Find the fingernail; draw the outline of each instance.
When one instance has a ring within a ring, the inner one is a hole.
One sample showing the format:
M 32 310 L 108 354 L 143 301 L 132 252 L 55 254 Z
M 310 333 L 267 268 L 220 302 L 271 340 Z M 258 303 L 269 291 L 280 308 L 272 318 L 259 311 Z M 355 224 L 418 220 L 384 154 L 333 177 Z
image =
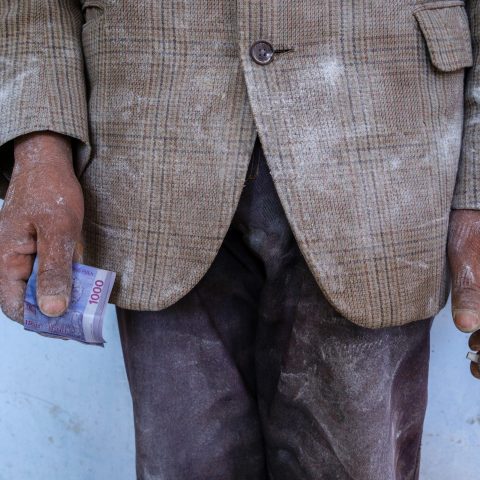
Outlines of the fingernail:
M 67 300 L 64 296 L 60 295 L 47 295 L 39 298 L 38 304 L 43 314 L 49 316 L 53 317 L 61 315 L 65 310 L 67 306 Z
M 480 321 L 478 315 L 470 310 L 457 310 L 453 312 L 453 318 L 458 328 L 465 332 L 472 332 L 476 331 L 479 327 Z

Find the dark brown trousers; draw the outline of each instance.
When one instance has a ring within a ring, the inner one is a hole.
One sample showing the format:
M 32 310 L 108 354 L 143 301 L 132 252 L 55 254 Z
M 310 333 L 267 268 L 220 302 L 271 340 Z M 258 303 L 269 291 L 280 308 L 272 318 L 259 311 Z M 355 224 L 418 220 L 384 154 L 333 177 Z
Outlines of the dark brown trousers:
M 418 478 L 420 444 L 427 394 L 430 318 L 400 327 L 371 330 L 354 325 L 336 312 L 324 297 L 300 253 L 278 198 L 258 140 L 252 157 L 244 190 L 230 228 L 213 264 L 201 281 L 177 303 L 162 311 L 146 312 L 117 309 L 125 362 L 133 401 L 137 458 L 138 479 L 197 480 L 412 480 Z

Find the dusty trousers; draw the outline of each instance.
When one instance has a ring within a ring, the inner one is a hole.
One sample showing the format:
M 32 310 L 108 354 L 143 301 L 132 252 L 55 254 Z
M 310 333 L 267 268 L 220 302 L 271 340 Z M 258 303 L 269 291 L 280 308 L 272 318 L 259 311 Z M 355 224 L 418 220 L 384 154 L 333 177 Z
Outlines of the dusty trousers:
M 239 205 L 220 250 L 209 270 L 199 283 L 177 303 L 161 311 L 146 312 L 117 309 L 123 352 L 133 401 L 138 478 L 165 480 L 411 480 L 418 478 L 420 443 L 426 404 L 431 318 L 398 327 L 372 330 L 356 326 L 337 313 L 322 294 L 298 248 L 276 193 L 260 144 L 257 139 Z

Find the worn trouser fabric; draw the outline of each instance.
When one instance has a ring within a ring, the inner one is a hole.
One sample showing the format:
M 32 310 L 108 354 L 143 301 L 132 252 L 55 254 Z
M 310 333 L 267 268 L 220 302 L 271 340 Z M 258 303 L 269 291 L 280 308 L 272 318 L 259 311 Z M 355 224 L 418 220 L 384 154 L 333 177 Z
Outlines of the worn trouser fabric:
M 170 480 L 320 480 L 408 480 L 418 478 L 420 444 L 427 394 L 430 318 L 400 327 L 371 330 L 354 325 L 335 311 L 325 298 L 302 257 L 277 196 L 260 144 L 257 139 L 239 205 L 224 241 L 211 267 L 199 283 L 177 303 L 161 311 L 145 312 L 117 309 L 126 368 L 133 400 L 138 478 Z

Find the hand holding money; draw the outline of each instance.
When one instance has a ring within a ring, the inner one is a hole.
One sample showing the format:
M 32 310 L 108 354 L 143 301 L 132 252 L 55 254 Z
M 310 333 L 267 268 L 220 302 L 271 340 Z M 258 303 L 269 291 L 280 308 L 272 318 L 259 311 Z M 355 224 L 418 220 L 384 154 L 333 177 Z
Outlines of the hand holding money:
M 115 273 L 76 263 L 73 264 L 72 273 L 72 289 L 69 306 L 63 315 L 56 317 L 46 316 L 40 310 L 37 304 L 36 298 L 38 262 L 36 261 L 27 286 L 24 309 L 24 328 L 44 335 L 60 338 L 76 340 L 88 344 L 104 345 L 104 341 L 102 332 L 105 309 L 114 283 Z
M 50 316 L 55 316 L 63 314 L 69 303 L 71 287 L 71 269 L 72 261 L 81 261 L 81 234 L 84 212 L 82 189 L 75 175 L 73 167 L 70 138 L 51 132 L 36 132 L 16 139 L 14 145 L 15 162 L 6 197 L 0 213 L 0 306 L 4 314 L 13 320 L 23 324 L 23 313 L 26 283 L 31 273 L 35 255 L 39 263 L 37 290 L 38 303 L 43 313 Z

